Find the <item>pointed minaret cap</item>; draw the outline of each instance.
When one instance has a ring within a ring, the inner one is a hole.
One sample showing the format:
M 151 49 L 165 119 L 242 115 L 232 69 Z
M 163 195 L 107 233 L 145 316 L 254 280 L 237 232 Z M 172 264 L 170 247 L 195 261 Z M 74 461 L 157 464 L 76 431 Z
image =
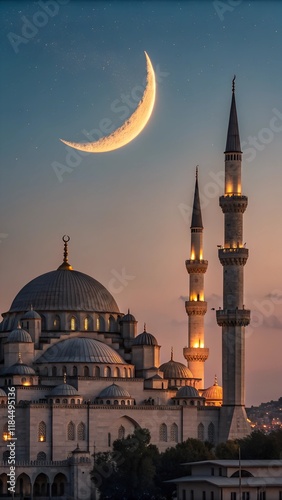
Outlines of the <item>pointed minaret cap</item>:
M 195 188 L 194 197 L 193 208 L 191 224 L 191 229 L 194 228 L 203 228 L 202 218 L 201 211 L 200 201 L 198 183 L 198 166 L 197 164 L 196 171 L 196 177 Z
M 70 241 L 70 237 L 68 235 L 64 235 L 62 238 L 62 239 L 64 243 L 64 256 L 63 263 L 59 266 L 57 270 L 71 270 L 73 269 L 71 265 L 68 262 L 68 242 Z
M 236 74 L 232 81 L 232 96 L 230 112 L 229 121 L 226 144 L 225 153 L 229 153 L 236 152 L 242 153 L 241 149 L 238 123 L 236 106 L 235 95 L 235 84 Z

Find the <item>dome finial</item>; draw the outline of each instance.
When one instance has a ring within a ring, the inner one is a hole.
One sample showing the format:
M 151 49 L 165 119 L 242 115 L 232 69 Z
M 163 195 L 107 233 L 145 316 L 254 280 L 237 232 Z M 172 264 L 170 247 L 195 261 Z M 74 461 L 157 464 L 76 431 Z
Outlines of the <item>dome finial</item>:
M 171 346 L 171 361 L 173 361 L 173 346 Z
M 66 383 L 66 379 L 67 375 L 65 371 L 63 375 L 63 381 L 65 385 Z
M 70 237 L 68 235 L 64 235 L 62 238 L 62 239 L 64 243 L 64 256 L 63 263 L 59 266 L 58 270 L 71 270 L 73 269 L 71 265 L 68 262 L 68 242 L 70 241 Z
M 232 80 L 232 93 L 235 93 L 235 84 L 236 76 L 235 74 Z
M 144 332 L 146 332 L 146 323 L 144 323 Z
M 20 351 L 18 355 L 18 359 L 17 363 L 22 364 L 23 364 L 22 357 L 21 358 L 21 353 Z
M 21 329 L 21 324 L 19 320 L 17 324 L 17 329 Z
M 216 373 L 215 375 L 214 382 L 214 386 L 217 386 L 218 385 L 218 381 Z

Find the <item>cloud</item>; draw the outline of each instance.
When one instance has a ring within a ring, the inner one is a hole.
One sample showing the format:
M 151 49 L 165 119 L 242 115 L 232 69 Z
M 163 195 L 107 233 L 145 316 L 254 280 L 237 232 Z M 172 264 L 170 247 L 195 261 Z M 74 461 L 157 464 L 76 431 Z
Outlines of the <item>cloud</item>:
M 271 316 L 265 318 L 264 321 L 264 326 L 268 327 L 269 328 L 275 328 L 273 329 L 280 328 L 278 329 L 282 328 L 282 320 L 276 316 L 275 315 L 271 315 Z
M 188 296 L 184 296 L 182 295 L 178 298 L 183 302 L 190 300 L 189 299 L 189 297 Z

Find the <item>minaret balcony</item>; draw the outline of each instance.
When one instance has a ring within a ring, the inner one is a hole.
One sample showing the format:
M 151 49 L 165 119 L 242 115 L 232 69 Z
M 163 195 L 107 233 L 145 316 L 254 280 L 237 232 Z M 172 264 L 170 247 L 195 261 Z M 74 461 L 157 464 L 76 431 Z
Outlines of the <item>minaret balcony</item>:
M 186 301 L 185 304 L 186 311 L 189 317 L 190 316 L 198 316 L 196 315 L 202 316 L 206 314 L 207 308 L 207 302 L 203 301 Z
M 217 324 L 220 326 L 247 326 L 250 322 L 250 310 L 244 309 L 231 309 L 233 310 L 227 309 L 223 309 L 221 310 L 217 310 L 216 313 Z
M 223 196 L 220 196 L 219 200 L 219 204 L 224 214 L 225 213 L 236 212 L 240 213 L 244 213 L 246 209 L 248 204 L 248 200 L 247 196 L 242 195 L 238 194 L 227 194 Z
M 234 248 L 222 248 L 218 250 L 218 254 L 219 258 L 220 261 L 223 266 L 230 265 L 245 265 L 247 261 L 248 257 L 248 249 L 244 247 L 236 247 Z
M 202 348 L 198 347 L 194 348 L 189 348 L 187 347 L 183 349 L 183 353 L 184 357 L 188 362 L 197 361 L 204 362 L 208 359 L 209 353 L 209 349 L 207 348 Z
M 185 265 L 186 263 L 186 268 L 189 274 L 204 273 L 206 272 L 208 265 L 208 261 L 206 260 L 186 260 Z

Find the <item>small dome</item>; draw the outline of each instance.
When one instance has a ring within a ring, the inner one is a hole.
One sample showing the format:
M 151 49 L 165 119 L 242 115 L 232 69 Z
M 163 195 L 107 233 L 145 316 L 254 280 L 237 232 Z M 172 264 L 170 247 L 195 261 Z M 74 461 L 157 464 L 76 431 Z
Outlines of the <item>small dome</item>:
M 18 362 L 10 367 L 6 368 L 3 373 L 5 375 L 36 375 L 36 374 L 33 368 L 21 362 Z
M 192 398 L 199 397 L 199 395 L 198 390 L 191 386 L 184 386 L 179 389 L 175 397 L 176 398 Z
M 18 327 L 14 330 L 9 333 L 7 340 L 8 343 L 32 343 L 32 339 L 30 335 L 27 331 L 23 330 L 19 324 Z
M 37 363 L 59 363 L 63 362 L 90 363 L 125 364 L 125 362 L 119 354 L 119 353 L 109 346 L 97 340 L 84 337 L 75 337 L 77 338 L 72 338 L 61 341 L 48 348 L 45 353 L 41 355 L 37 361 Z
M 218 385 L 217 381 L 217 377 L 215 377 L 215 380 L 214 385 L 208 388 L 203 391 L 202 396 L 208 400 L 222 400 L 223 396 L 223 394 L 222 387 Z
M 77 396 L 78 394 L 78 392 L 73 386 L 66 383 L 64 383 L 57 386 L 51 391 L 50 396 Z
M 151 334 L 147 332 L 142 332 L 144 333 L 139 334 L 134 340 L 132 345 L 144 345 L 157 346 L 158 344 L 158 343 L 155 337 Z
M 136 322 L 136 321 L 135 317 L 131 314 L 129 309 L 128 308 L 128 313 L 121 318 L 120 321 L 121 322 Z
M 186 367 L 183 363 L 177 362 L 171 359 L 170 361 L 165 363 L 160 366 L 159 370 L 163 371 L 164 373 L 164 378 L 167 379 L 184 379 L 193 378 L 193 374 L 192 373 L 187 366 Z
M 1 388 L 0 389 L 0 397 L 7 397 L 7 395 L 5 391 Z
M 98 397 L 101 398 L 131 398 L 131 397 L 128 391 L 122 387 L 115 384 L 112 384 L 112 385 L 102 390 Z
M 31 308 L 30 310 L 25 313 L 22 319 L 28 320 L 29 319 L 41 319 L 41 316 L 35 311 Z

